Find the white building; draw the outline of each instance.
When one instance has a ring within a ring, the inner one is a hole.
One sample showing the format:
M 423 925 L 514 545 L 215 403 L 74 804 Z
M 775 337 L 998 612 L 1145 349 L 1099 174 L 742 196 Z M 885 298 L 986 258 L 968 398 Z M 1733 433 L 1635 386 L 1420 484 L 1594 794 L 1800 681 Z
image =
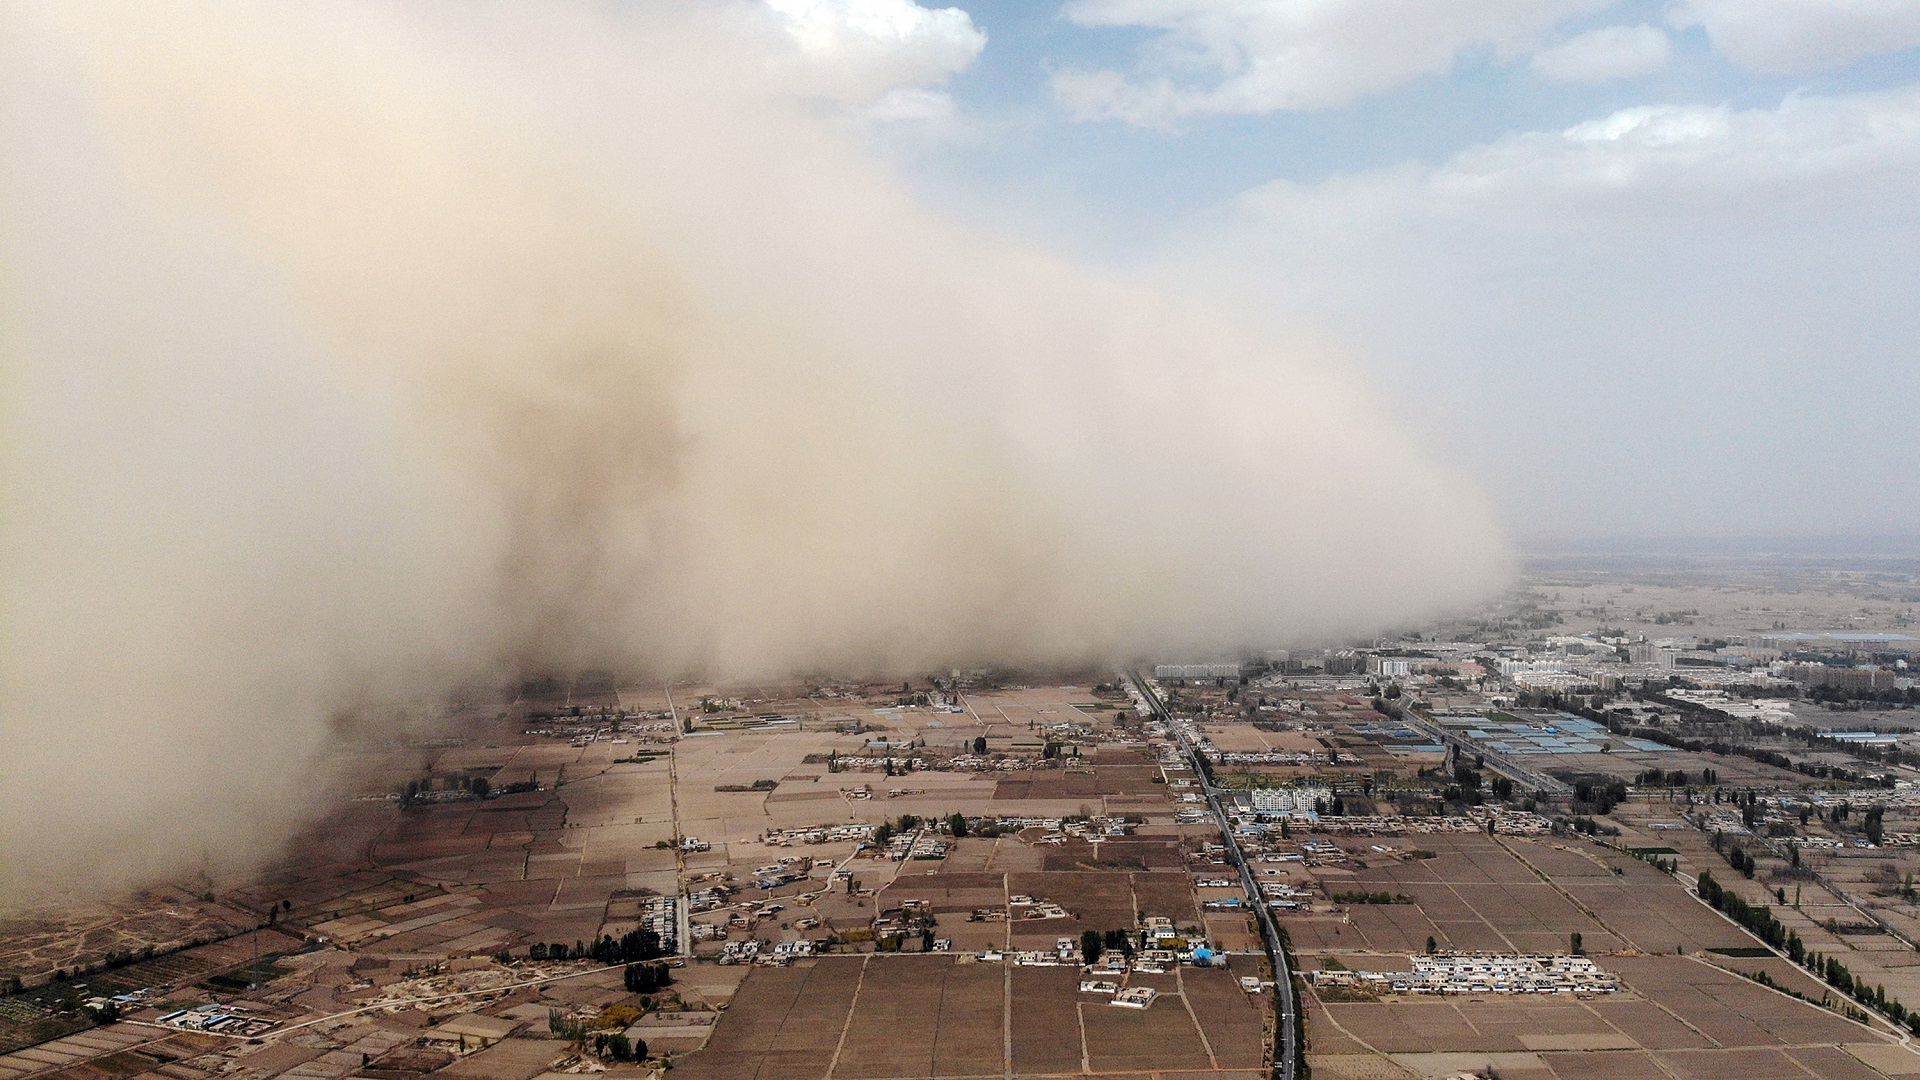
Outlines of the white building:
M 1414 661 L 1410 658 L 1378 656 L 1369 656 L 1368 661 L 1368 670 L 1371 674 L 1390 679 L 1407 677 L 1411 675 Z
M 1333 791 L 1329 787 L 1308 785 L 1299 787 L 1279 788 L 1254 788 L 1248 794 L 1249 803 L 1257 813 L 1314 813 L 1317 805 L 1330 805 L 1333 798 Z

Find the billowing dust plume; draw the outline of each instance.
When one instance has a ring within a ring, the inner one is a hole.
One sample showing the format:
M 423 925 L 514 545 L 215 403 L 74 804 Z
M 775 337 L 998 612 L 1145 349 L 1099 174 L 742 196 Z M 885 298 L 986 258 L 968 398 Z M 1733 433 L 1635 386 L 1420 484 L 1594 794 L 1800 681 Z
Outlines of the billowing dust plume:
M 749 677 L 804 671 L 912 672 L 963 665 L 1210 655 L 1356 633 L 1470 601 L 1500 579 L 1507 557 L 1480 494 L 1418 453 L 1338 364 L 1253 317 L 954 224 L 916 199 L 844 126 L 799 97 L 743 7 L 60 3 L 0 5 L 5 154 L 0 156 L 0 483 L 0 725 L 0 880 L 15 885 L 83 872 L 114 883 L 265 855 L 317 801 L 341 716 L 537 671 L 596 666 L 660 676 Z

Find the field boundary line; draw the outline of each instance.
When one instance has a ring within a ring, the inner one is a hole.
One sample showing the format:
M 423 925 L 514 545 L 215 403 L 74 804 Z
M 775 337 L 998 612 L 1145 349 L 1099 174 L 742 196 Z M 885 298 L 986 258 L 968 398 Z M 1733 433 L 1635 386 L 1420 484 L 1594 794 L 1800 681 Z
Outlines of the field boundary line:
M 1781 950 L 1775 948 L 1736 921 L 1731 916 L 1708 903 L 1698 892 L 1696 888 L 1677 874 L 1667 875 L 1682 892 L 1733 929 L 1762 948 L 1766 948 L 1773 957 L 1781 960 L 1798 972 L 1806 973 L 1806 969 L 1801 965 L 1795 963 Z M 1813 1001 L 1794 998 L 1782 990 L 1777 990 L 1781 995 L 1837 1016 L 1862 1027 L 1876 1035 L 1886 1039 L 1894 1045 L 1905 1047 L 1916 1054 L 1920 1054 L 1920 1049 L 1910 1045 L 1910 1036 L 1894 1027 L 1891 1022 L 1868 1009 L 1868 1021 L 1864 1022 L 1855 1019 L 1845 1013 Z M 1698 963 L 1715 970 L 1724 971 L 1738 978 L 1746 978 L 1737 972 L 1708 963 L 1692 954 L 1682 954 Z M 1623 855 L 1628 853 L 1617 846 L 1595 838 L 1587 838 L 1589 843 Z M 1647 1000 L 1673 1015 L 1656 1001 L 1641 995 Z M 1675 1019 L 1685 1024 L 1685 1020 L 1675 1015 Z M 1886 1031 L 1876 1025 L 1886 1023 Z M 1685 1025 L 1697 1031 L 1690 1023 Z M 1845 996 L 1841 996 L 1840 1001 L 1846 1001 Z M 1705 1037 L 1712 1038 L 1704 1033 L 1700 1032 Z M 1649 953 L 1645 955 L 1663 955 Z M 1814 977 L 1816 982 L 1822 981 Z M 1609 926 L 1609 932 L 1614 933 Z
M 1002 962 L 1004 974 L 1003 1007 L 1003 1073 L 1005 1080 L 1014 1080 L 1014 1055 L 1012 1009 L 1013 1001 L 1013 965 L 1004 958 Z M 1002 870 L 1003 900 L 1008 916 L 1004 922 L 1004 936 L 1005 944 L 1003 956 L 1010 955 L 1012 946 L 1011 925 L 1010 874 Z M 995 838 L 995 853 L 1003 838 Z
M 1769 986 L 1750 979 L 1737 971 L 1711 963 L 1694 954 L 1687 954 L 1685 958 L 1710 970 L 1724 973 L 1762 987 L 1788 1000 L 1832 1014 L 1844 1020 L 1865 1026 L 1868 1030 L 1892 1044 L 1920 1056 L 1920 1049 L 1912 1046 L 1910 1036 L 1894 1039 L 1895 1032 L 1884 1031 L 1870 1024 L 1865 1024 L 1844 1013 L 1808 999 L 1796 997 L 1781 986 Z M 1824 1046 L 1833 1044 L 1809 1043 L 1800 1046 Z M 1797 965 L 1792 965 L 1802 973 L 1811 975 Z M 1878 1016 L 1869 1009 L 1868 1014 L 1872 1018 Z M 1791 965 L 1791 960 L 1780 957 Z M 1848 1000 L 1842 996 L 1841 1001 Z
M 234 1041 L 245 1041 L 243 1036 L 228 1036 L 213 1032 L 188 1032 L 144 1021 L 122 1020 L 114 1022 L 164 1032 L 159 1037 L 137 1040 L 122 1047 L 89 1057 L 79 1057 L 62 1064 L 43 1063 L 42 1067 L 10 1074 L 9 1080 L 19 1080 L 88 1064 L 106 1057 L 128 1051 L 137 1051 L 163 1043 L 181 1034 L 197 1034 L 220 1035 Z M 82 1034 L 89 1031 L 96 1032 L 115 1025 L 99 1025 L 73 1034 Z M 19 1049 L 33 1049 L 59 1040 L 55 1039 Z M 8 1052 L 0 1058 L 12 1058 L 19 1050 Z
M 1599 914 L 1533 864 L 1523 855 L 1509 847 L 1503 838 L 1493 836 L 1494 842 L 1551 888 L 1571 905 L 1627 947 L 1634 947 L 1633 942 L 1602 919 Z M 1602 865 L 1584 853 L 1580 853 L 1583 857 Z
M 1439 882 L 1447 888 L 1457 901 L 1479 921 L 1505 944 L 1509 950 L 1517 954 L 1522 952 L 1507 934 L 1494 924 L 1491 919 L 1461 893 L 1458 885 L 1449 881 Z M 1428 920 L 1432 922 L 1432 916 L 1428 915 Z
M 834 1053 L 830 1059 L 824 1077 L 828 1080 L 832 1077 L 845 1046 L 857 1007 L 859 994 L 862 990 L 868 965 L 871 961 L 871 954 L 863 957 L 861 968 L 842 1028 Z
M 1320 1001 L 1320 1011 L 1326 1022 L 1347 1038 L 1363 1048 L 1369 1053 L 1391 1061 L 1391 1055 L 1381 1050 L 1349 1029 L 1336 1018 L 1327 1007 L 1328 1002 Z
M 1088 1046 L 1084 1018 L 1085 1003 L 1076 1000 L 1075 1004 L 1076 1012 L 1076 1019 L 1079 1030 L 1079 1040 L 1081 1048 L 1081 1073 L 1086 1074 L 1091 1074 L 1090 1051 Z
M 1176 967 L 1176 981 L 1183 1004 L 1206 1052 L 1212 1069 L 1219 1072 L 1221 1067 L 1203 1025 L 1201 1024 L 1186 992 L 1184 982 L 1184 967 Z
M 939 1040 L 941 1032 L 941 1019 L 944 1013 L 949 982 L 956 965 L 950 962 L 945 965 L 940 980 L 939 997 L 933 1010 L 932 1031 L 932 1038 L 929 1045 L 928 1075 L 935 1075 L 938 1060 Z

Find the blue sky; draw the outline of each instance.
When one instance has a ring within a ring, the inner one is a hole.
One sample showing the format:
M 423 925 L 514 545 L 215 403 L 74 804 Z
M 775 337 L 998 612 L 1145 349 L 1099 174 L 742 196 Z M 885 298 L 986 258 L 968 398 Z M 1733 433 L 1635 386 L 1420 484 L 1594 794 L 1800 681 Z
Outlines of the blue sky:
M 905 0 L 770 0 L 818 60 L 847 71 L 867 62 L 847 42 L 885 43 L 897 63 L 836 99 L 930 200 L 991 228 L 1026 236 L 1127 273 L 1156 274 L 1326 336 L 1366 374 L 1425 446 L 1486 485 L 1523 544 L 1619 536 L 1920 536 L 1920 430 L 1912 407 L 1920 392 L 1920 4 L 1907 0 L 1271 0 L 1079 0 L 1063 5 L 982 0 L 955 8 L 916 7 Z
M 1623 23 L 1661 27 L 1671 41 L 1671 60 L 1652 74 L 1594 84 L 1554 83 L 1531 70 L 1526 56 L 1499 58 L 1488 44 L 1464 47 L 1453 71 L 1410 79 L 1405 84 L 1335 107 L 1192 118 L 1173 132 L 1144 131 L 1124 123 L 1075 121 L 1051 97 L 1048 74 L 1063 67 L 1127 67 L 1157 35 L 1147 31 L 1076 26 L 1053 4 L 981 2 L 963 8 L 989 39 L 976 64 L 951 79 L 948 88 L 963 113 L 985 124 L 1007 124 L 997 137 L 929 156 L 984 183 L 1025 184 L 1034 174 L 1067 178 L 1089 206 L 1165 220 L 1205 209 L 1246 189 L 1276 178 L 1313 183 L 1334 174 L 1415 161 L 1436 164 L 1463 148 L 1513 132 L 1564 128 L 1620 109 L 1656 102 L 1772 107 L 1789 93 L 1841 93 L 1892 87 L 1920 79 L 1920 56 L 1910 49 L 1861 59 L 1834 70 L 1794 76 L 1742 70 L 1714 49 L 1700 27 L 1666 27 L 1661 3 L 1619 3 L 1557 25 L 1563 36 Z

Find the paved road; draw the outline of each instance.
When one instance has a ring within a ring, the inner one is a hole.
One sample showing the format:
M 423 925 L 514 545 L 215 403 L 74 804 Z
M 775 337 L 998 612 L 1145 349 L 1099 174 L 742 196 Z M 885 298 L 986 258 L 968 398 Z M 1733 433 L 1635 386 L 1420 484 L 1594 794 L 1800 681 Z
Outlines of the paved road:
M 691 959 L 693 955 L 690 927 L 690 897 L 687 885 L 686 865 L 677 805 L 677 754 L 678 740 L 684 733 L 669 682 L 665 687 L 665 694 L 676 741 L 668 745 L 670 814 L 670 835 L 675 851 L 678 894 L 676 917 L 676 956 Z
M 1199 762 L 1197 749 L 1184 737 L 1158 695 L 1140 674 L 1132 673 L 1128 677 L 1157 718 L 1166 723 L 1203 786 L 1209 807 L 1214 815 L 1232 862 L 1238 867 L 1244 891 L 1254 907 L 1270 961 L 1273 967 L 1278 1038 L 1273 1074 L 1277 1080 L 1295 1080 L 1297 1057 L 1295 1015 L 1298 1005 L 1291 972 L 1272 913 L 1261 888 L 1239 848 L 1231 822 L 1220 799 L 1220 790 L 1207 781 L 1207 774 Z

